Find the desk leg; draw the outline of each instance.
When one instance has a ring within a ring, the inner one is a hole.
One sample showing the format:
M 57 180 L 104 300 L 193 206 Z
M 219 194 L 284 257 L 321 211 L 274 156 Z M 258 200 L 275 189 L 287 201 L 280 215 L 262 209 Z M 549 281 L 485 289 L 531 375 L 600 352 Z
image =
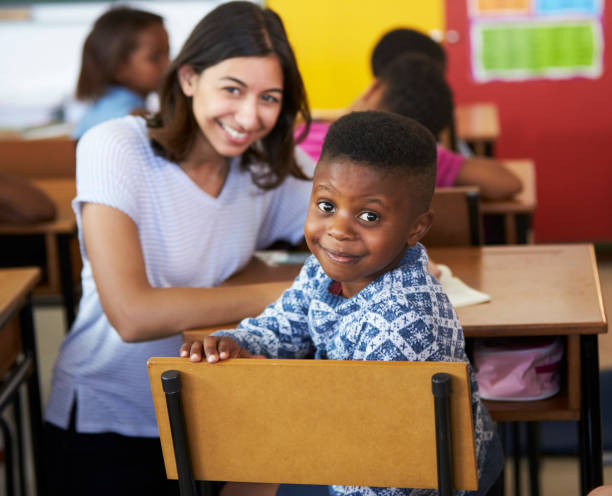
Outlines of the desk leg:
M 518 244 L 528 244 L 529 232 L 531 225 L 531 220 L 529 214 L 516 214 L 516 235 Z
M 528 450 L 529 470 L 530 492 L 530 496 L 539 496 L 540 492 L 539 475 L 539 459 L 540 455 L 539 450 L 539 422 L 526 422 L 527 432 L 527 444 Z
M 70 244 L 71 234 L 60 234 L 58 237 L 58 245 L 60 269 L 61 285 L 62 294 L 66 313 L 67 325 L 67 330 L 70 330 L 72 324 L 75 318 L 75 312 L 74 289 L 71 258 L 70 255 Z
M 21 401 L 21 392 L 17 391 L 14 402 L 14 412 L 16 431 L 17 445 L 19 449 L 19 453 L 18 457 L 19 463 L 19 481 L 22 494 L 26 494 L 25 487 L 26 489 L 25 464 L 25 442 L 23 434 L 23 429 Z
M 515 215 L 511 214 L 507 214 L 503 216 L 504 227 L 505 243 L 510 245 L 517 244 L 517 227 Z
M 31 434 L 32 454 L 36 488 L 35 494 L 41 495 L 45 494 L 43 455 L 44 449 L 41 398 L 39 384 L 39 377 L 37 355 L 32 312 L 31 299 L 29 296 L 19 315 L 22 337 L 22 344 L 24 353 L 30 353 L 32 357 L 32 372 L 28 380 L 28 400 Z
M 579 423 L 579 430 L 581 470 L 581 494 L 585 495 L 594 488 L 603 484 L 603 457 L 600 400 L 599 369 L 597 335 L 581 335 L 581 382 L 582 386 L 581 411 L 581 417 Z

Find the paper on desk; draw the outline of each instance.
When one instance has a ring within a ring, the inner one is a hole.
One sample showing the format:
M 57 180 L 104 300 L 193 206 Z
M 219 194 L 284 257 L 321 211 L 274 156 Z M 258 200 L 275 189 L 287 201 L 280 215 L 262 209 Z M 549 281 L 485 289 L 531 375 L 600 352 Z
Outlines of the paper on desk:
M 490 301 L 490 296 L 485 293 L 476 290 L 470 287 L 458 278 L 452 275 L 451 269 L 447 265 L 437 264 L 441 272 L 441 276 L 439 277 L 439 281 L 445 290 L 452 305 L 456 308 L 473 305 Z
M 285 250 L 261 250 L 255 252 L 255 257 L 269 265 L 274 266 L 287 264 L 292 265 L 302 265 L 311 254 L 310 252 L 302 252 L 298 251 L 294 252 L 289 252 Z

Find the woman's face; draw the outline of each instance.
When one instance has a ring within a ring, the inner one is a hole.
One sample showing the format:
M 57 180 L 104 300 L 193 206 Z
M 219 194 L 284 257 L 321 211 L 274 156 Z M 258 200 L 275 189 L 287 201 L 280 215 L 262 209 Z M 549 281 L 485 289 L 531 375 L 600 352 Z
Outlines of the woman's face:
M 276 56 L 271 55 L 263 57 L 239 57 L 227 59 L 197 74 L 189 65 L 182 66 L 179 70 L 179 80 L 184 94 L 192 99 L 192 106 L 195 119 L 208 143 L 221 155 L 231 157 L 240 155 L 253 143 L 266 135 L 274 128 L 282 106 L 283 88 L 283 75 L 281 66 Z

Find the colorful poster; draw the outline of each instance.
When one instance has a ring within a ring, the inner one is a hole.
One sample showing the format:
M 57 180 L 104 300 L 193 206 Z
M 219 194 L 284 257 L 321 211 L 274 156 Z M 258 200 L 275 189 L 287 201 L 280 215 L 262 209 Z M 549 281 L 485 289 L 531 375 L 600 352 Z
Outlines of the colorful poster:
M 472 0 L 470 7 L 470 11 L 474 16 L 492 14 L 498 14 L 502 13 L 507 14 L 525 14 L 529 12 L 530 0 Z
M 569 14 L 567 13 L 597 15 L 601 14 L 602 0 L 535 0 L 534 5 L 534 9 L 537 14 L 547 15 L 554 14 Z
M 601 18 L 602 0 L 512 0 L 472 0 L 470 11 L 473 77 L 478 81 L 503 80 L 522 80 L 530 78 L 566 78 L 580 76 L 594 78 L 601 76 L 602 66 L 603 37 Z M 525 15 L 518 15 L 516 10 L 509 14 L 509 7 L 528 3 Z

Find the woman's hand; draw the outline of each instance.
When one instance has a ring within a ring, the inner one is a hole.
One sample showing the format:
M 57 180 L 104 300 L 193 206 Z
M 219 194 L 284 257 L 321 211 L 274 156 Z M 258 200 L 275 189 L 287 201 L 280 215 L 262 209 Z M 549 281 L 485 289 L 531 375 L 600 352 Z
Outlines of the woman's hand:
M 195 362 L 199 362 L 205 357 L 207 362 L 212 363 L 231 358 L 266 358 L 262 355 L 254 355 L 238 345 L 232 338 L 223 336 L 206 336 L 203 341 L 197 341 L 190 343 L 184 343 L 180 349 L 180 357 L 189 357 L 190 361 Z

